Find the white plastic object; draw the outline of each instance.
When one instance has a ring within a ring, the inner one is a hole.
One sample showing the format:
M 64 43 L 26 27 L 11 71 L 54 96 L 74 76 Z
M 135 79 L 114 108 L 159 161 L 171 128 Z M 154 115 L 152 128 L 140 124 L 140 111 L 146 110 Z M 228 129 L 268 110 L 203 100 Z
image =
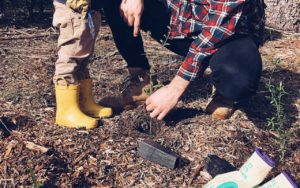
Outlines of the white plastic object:
M 260 188 L 297 188 L 297 186 L 289 176 L 286 172 L 283 172 L 271 180 L 259 187 Z
M 274 162 L 268 157 L 264 154 L 258 149 L 255 150 L 255 151 L 247 161 L 240 169 L 240 170 L 218 175 L 211 181 L 207 183 L 204 187 L 205 188 L 252 188 L 258 185 L 266 178 L 267 174 L 271 171 L 274 166 Z

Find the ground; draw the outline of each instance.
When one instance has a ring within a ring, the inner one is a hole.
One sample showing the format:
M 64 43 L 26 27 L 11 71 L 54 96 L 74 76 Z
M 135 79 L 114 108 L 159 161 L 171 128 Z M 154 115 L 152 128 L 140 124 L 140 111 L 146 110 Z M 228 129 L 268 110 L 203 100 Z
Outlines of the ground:
M 15 187 L 19 186 L 28 187 L 39 184 L 45 187 L 194 187 L 200 187 L 208 181 L 206 173 L 202 172 L 190 183 L 195 170 L 208 154 L 214 154 L 227 160 L 235 166 L 240 167 L 257 147 L 270 156 L 277 164 L 268 179 L 272 178 L 284 170 L 299 184 L 300 180 L 300 121 L 299 117 L 300 107 L 300 37 L 296 35 L 285 35 L 270 30 L 265 36 L 268 40 L 261 49 L 264 65 L 264 69 L 259 90 L 256 96 L 252 98 L 248 106 L 236 111 L 234 115 L 228 120 L 220 121 L 212 119 L 210 115 L 205 114 L 203 110 L 211 93 L 212 87 L 209 81 L 209 75 L 194 82 L 182 98 L 177 107 L 165 120 L 160 122 L 152 120 L 153 131 L 151 135 L 144 127 L 148 127 L 150 119 L 142 106 L 116 114 L 112 118 L 100 120 L 100 126 L 93 130 L 71 130 L 55 125 L 55 98 L 52 80 L 57 49 L 56 44 L 58 33 L 49 23 L 42 25 L 16 26 L 0 25 L 0 178 L 0 186 Z M 104 97 L 118 94 L 121 83 L 128 74 L 125 63 L 115 47 L 109 28 L 104 24 L 98 37 L 97 44 L 90 68 L 94 84 L 94 94 L 97 101 Z M 147 54 L 161 82 L 166 83 L 173 77 L 182 59 L 164 48 L 143 33 Z M 186 163 L 178 169 L 171 170 L 143 159 L 137 155 L 138 144 L 145 139 L 152 139 L 171 149 L 185 159 Z M 285 147 L 285 158 L 280 160 L 282 142 L 278 142 L 280 136 L 276 130 L 271 130 L 267 125 L 268 118 L 274 117 L 277 111 L 270 103 L 270 93 L 266 86 L 270 82 L 277 86 L 281 80 L 287 93 L 284 97 L 282 102 L 287 119 L 284 123 L 284 130 L 288 135 Z M 26 148 L 27 141 L 50 149 L 46 153 Z

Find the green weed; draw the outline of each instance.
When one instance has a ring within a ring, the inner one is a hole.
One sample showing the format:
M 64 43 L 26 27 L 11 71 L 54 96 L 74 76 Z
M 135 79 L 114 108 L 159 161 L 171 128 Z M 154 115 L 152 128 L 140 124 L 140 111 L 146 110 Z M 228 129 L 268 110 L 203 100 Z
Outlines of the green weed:
M 277 65 L 281 62 L 277 58 L 274 62 L 275 67 L 272 72 L 268 82 L 266 86 L 270 95 L 266 97 L 270 100 L 270 104 L 274 107 L 275 111 L 272 117 L 267 119 L 267 125 L 270 130 L 274 131 L 279 135 L 277 140 L 279 144 L 280 161 L 284 160 L 287 148 L 290 138 L 290 134 L 287 129 L 286 127 L 287 121 L 287 115 L 285 111 L 284 97 L 289 94 L 285 91 L 285 88 L 283 83 L 281 80 L 278 84 L 273 81 L 273 77 L 272 77 Z
M 33 183 L 33 187 L 36 188 L 41 188 L 42 187 L 42 183 L 41 185 L 37 180 L 36 176 L 33 171 L 32 168 L 29 169 L 31 177 Z

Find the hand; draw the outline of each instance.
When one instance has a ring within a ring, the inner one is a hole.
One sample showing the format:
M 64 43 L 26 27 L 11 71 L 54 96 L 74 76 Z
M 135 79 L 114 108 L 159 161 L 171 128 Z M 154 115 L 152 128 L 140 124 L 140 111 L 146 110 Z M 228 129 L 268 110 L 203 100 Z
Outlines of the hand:
M 122 0 L 122 2 L 120 6 L 120 13 L 124 20 L 129 26 L 134 27 L 134 34 L 133 32 L 134 37 L 135 37 L 139 36 L 140 28 L 141 18 L 144 8 L 144 0 Z
M 158 90 L 153 94 L 146 100 L 146 110 L 151 112 L 150 115 L 151 118 L 156 118 L 156 116 L 158 120 L 162 120 L 169 112 L 171 110 L 175 107 L 179 100 L 179 99 L 187 87 L 189 83 L 189 82 L 178 76 L 176 76 L 169 85 L 163 87 Z
M 84 19 L 85 17 L 86 19 L 86 16 L 90 8 L 90 0 L 67 0 L 66 5 L 70 8 L 76 12 L 81 13 Z

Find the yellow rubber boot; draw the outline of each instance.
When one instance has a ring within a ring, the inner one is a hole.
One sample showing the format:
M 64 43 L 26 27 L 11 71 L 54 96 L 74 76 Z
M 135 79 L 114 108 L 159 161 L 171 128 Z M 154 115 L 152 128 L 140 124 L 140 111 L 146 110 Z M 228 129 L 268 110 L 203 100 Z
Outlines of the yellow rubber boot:
M 56 124 L 66 127 L 71 128 L 82 128 L 91 129 L 96 127 L 97 125 L 97 119 L 92 118 L 88 116 L 81 111 L 79 107 L 79 89 L 80 89 L 78 85 L 57 85 L 56 83 L 55 87 L 56 93 Z
M 82 111 L 88 115 L 95 118 L 100 118 L 111 117 L 113 113 L 112 108 L 104 107 L 97 104 L 96 103 L 94 100 L 92 92 L 92 80 L 90 79 L 80 80 L 80 102 L 79 100 L 80 106 Z

